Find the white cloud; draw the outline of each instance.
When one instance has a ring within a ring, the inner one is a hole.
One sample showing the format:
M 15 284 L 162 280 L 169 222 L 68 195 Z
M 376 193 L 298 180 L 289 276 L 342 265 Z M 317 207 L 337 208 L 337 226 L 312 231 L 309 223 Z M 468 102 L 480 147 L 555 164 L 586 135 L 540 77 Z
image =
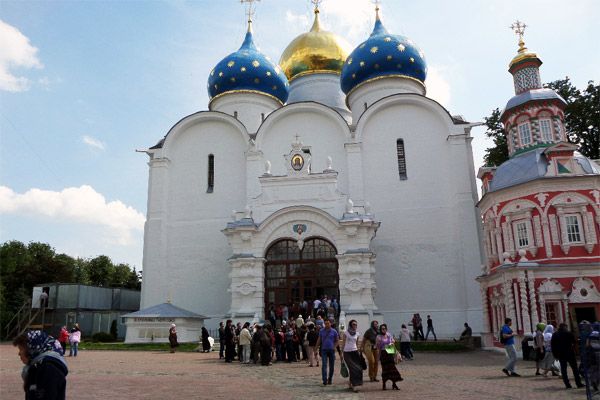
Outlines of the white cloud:
M 43 68 L 43 64 L 40 61 L 37 56 L 38 49 L 30 44 L 30 40 L 16 28 L 0 20 L 0 90 L 14 92 L 18 92 L 28 90 L 32 82 L 25 77 L 21 77 L 15 76 L 11 70 L 13 68 Z
M 429 66 L 428 69 L 426 81 L 427 92 L 427 96 L 437 101 L 445 107 L 449 108 L 451 93 L 450 85 L 444 76 L 445 68 L 443 67 Z
M 289 24 L 293 26 L 297 26 L 299 25 L 303 27 L 308 25 L 309 21 L 307 15 L 301 14 L 296 14 L 291 11 L 292 10 L 287 10 L 286 13 L 286 20 Z
M 94 190 L 91 186 L 83 185 L 79 187 L 70 187 L 58 192 L 33 188 L 22 194 L 15 193 L 12 189 L 5 186 L 0 186 L 0 214 L 17 214 L 33 216 L 44 216 L 62 222 L 70 222 L 98 226 L 107 230 L 112 240 L 120 245 L 129 245 L 133 243 L 133 231 L 143 231 L 145 218 L 143 214 L 118 200 L 107 202 L 104 196 Z
M 82 138 L 82 142 L 91 147 L 96 148 L 100 150 L 105 150 L 105 144 L 99 140 L 85 134 Z

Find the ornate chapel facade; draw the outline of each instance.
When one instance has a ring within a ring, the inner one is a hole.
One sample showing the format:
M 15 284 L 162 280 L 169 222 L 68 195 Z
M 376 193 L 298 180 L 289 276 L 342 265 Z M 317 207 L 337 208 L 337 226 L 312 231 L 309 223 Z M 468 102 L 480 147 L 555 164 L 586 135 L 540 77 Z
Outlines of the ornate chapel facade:
M 527 50 L 521 36 L 518 54 L 510 61 L 509 70 L 514 79 L 515 96 L 509 100 L 501 116 L 506 135 L 510 159 L 497 167 L 480 168 L 478 175 L 483 184 L 483 196 L 478 205 L 483 219 L 483 243 L 486 259 L 482 274 L 478 279 L 481 286 L 483 306 L 483 343 L 488 346 L 498 345 L 498 333 L 506 317 L 510 317 L 517 332 L 522 335 L 534 331 L 537 323 L 542 322 L 557 325 L 565 321 L 574 330 L 582 320 L 597 321 L 600 317 L 600 169 L 597 164 L 578 153 L 576 145 L 567 142 L 564 120 L 565 100 L 551 89 L 542 88 L 539 69 L 542 62 L 536 54 Z

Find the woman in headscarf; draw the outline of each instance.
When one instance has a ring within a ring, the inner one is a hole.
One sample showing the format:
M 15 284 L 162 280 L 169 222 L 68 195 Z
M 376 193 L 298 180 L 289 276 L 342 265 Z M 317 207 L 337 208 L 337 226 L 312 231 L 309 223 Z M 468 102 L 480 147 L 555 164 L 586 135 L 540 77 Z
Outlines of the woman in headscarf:
M 356 393 L 358 390 L 357 386 L 362 386 L 363 382 L 363 371 L 362 367 L 361 354 L 358 349 L 357 344 L 361 334 L 357 330 L 357 320 L 351 320 L 348 325 L 348 329 L 344 332 L 342 341 L 343 345 L 343 359 L 349 371 L 349 388 Z
M 380 354 L 380 360 L 382 368 L 382 389 L 386 391 L 386 383 L 389 379 L 392 381 L 392 388 L 398 390 L 400 389 L 395 383 L 403 380 L 396 366 L 395 359 L 395 348 L 393 336 L 387 332 L 387 324 L 380 324 L 380 332 L 376 340 L 376 346 Z
M 202 342 L 203 352 L 209 352 L 211 348 L 209 337 L 210 336 L 208 330 L 203 325 L 202 330 Z
M 554 365 L 555 359 L 552 352 L 551 341 L 554 333 L 554 329 L 553 325 L 549 324 L 545 327 L 543 335 L 544 339 L 544 356 L 541 367 L 544 371 L 542 375 L 547 376 L 548 373 L 551 372 L 553 376 L 558 376 L 558 370 Z
M 62 349 L 60 343 L 55 339 L 44 332 L 36 330 L 27 332 L 19 336 L 13 341 L 13 345 L 17 347 L 19 356 L 24 365 L 21 375 L 24 383 L 25 399 L 37 399 L 64 400 L 66 395 L 66 376 L 68 373 L 68 368 L 62 356 Z
M 175 350 L 178 345 L 176 325 L 173 323 L 170 328 L 169 330 L 169 334 L 170 352 L 175 354 Z

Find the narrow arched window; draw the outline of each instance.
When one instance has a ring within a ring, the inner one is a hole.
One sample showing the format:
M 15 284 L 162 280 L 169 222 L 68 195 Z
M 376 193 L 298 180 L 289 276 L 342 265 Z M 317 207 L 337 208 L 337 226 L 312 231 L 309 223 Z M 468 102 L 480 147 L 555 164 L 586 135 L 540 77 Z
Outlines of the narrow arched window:
M 214 156 L 213 154 L 209 154 L 208 159 L 208 178 L 207 193 L 212 193 L 214 189 Z
M 407 178 L 406 161 L 405 154 L 405 150 L 404 143 L 403 139 L 398 139 L 397 142 L 397 151 L 398 165 L 398 169 L 400 180 L 406 180 Z

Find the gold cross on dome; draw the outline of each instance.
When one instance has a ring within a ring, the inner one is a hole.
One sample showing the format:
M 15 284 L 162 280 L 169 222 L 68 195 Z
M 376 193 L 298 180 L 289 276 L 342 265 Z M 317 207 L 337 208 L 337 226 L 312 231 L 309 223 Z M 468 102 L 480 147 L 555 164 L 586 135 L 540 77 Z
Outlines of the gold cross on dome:
M 248 22 L 252 22 L 252 19 L 255 13 L 255 7 L 254 2 L 257 2 L 261 0 L 240 0 L 241 5 L 242 4 L 246 4 L 246 13 L 248 20 Z
M 519 39 L 519 53 L 523 53 L 526 49 L 524 45 L 523 37 L 527 26 L 526 24 L 518 20 L 517 20 L 509 27 L 518 35 Z
M 381 0 L 372 0 L 372 2 L 375 6 L 376 11 L 379 11 L 380 7 L 379 6 L 381 2 Z
M 322 0 L 311 0 L 311 2 L 314 6 L 314 10 L 317 11 L 318 11 L 319 7 L 320 3 L 321 5 Z
M 295 136 L 296 140 L 296 143 L 300 143 L 299 138 L 300 137 L 297 133 Z

